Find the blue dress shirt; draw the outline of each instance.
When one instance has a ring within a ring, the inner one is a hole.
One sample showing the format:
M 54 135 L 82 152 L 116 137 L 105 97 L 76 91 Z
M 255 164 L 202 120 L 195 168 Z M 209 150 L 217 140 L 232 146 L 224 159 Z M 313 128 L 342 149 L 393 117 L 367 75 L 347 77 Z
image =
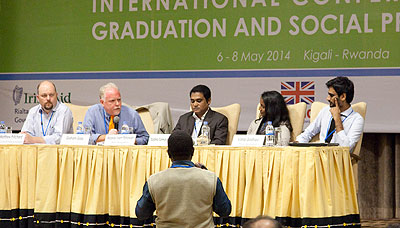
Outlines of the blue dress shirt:
M 83 125 L 86 127 L 91 127 L 91 131 L 90 142 L 95 145 L 97 138 L 101 135 L 106 135 L 109 130 L 108 128 L 110 119 L 110 115 L 105 112 L 104 108 L 101 104 L 97 104 L 90 107 L 87 112 L 85 116 Z M 136 141 L 138 145 L 143 145 L 147 144 L 149 136 L 138 113 L 134 110 L 126 106 L 122 105 L 121 110 L 119 116 L 120 120 L 119 121 L 118 128 L 119 132 L 123 123 L 126 122 L 129 127 L 133 127 L 133 133 L 136 134 Z
M 32 136 L 41 137 L 45 140 L 46 144 L 59 144 L 62 136 L 62 134 L 73 134 L 73 118 L 72 113 L 68 107 L 64 103 L 57 102 L 56 106 L 47 114 L 42 108 L 40 104 L 35 106 L 30 109 L 21 131 L 29 133 Z
M 143 188 L 143 194 L 137 203 L 135 211 L 137 218 L 143 220 L 151 217 L 156 209 L 155 203 L 153 201 L 151 195 L 149 191 L 147 181 Z M 231 203 L 228 197 L 225 192 L 221 182 L 219 178 L 217 178 L 216 193 L 213 199 L 213 211 L 217 213 L 219 216 L 224 217 L 229 216 L 231 209 Z M 186 166 L 195 167 L 194 163 L 190 161 L 186 160 L 180 160 L 172 162 L 172 166 L 179 166 L 181 165 Z
M 344 130 L 343 130 L 338 133 L 335 131 L 332 138 L 331 143 L 339 143 L 340 146 L 348 146 L 351 152 L 362 135 L 364 123 L 364 119 L 360 114 L 355 112 L 351 107 L 341 113 L 341 117 Z M 330 126 L 332 115 L 330 111 L 330 107 L 328 106 L 322 109 L 315 120 L 305 129 L 303 133 L 296 137 L 297 142 L 309 142 L 313 136 L 319 133 L 320 142 L 324 142 L 327 135 L 327 131 Z

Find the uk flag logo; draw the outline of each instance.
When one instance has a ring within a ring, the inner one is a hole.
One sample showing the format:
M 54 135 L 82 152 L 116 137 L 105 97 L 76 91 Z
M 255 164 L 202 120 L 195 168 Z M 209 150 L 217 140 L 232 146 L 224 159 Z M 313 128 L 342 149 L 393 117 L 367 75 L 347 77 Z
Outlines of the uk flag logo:
M 292 81 L 290 82 L 281 82 L 281 93 L 284 98 L 286 103 L 289 104 L 295 104 L 300 102 L 304 102 L 307 104 L 311 104 L 314 102 L 315 98 L 315 82 L 313 81 Z

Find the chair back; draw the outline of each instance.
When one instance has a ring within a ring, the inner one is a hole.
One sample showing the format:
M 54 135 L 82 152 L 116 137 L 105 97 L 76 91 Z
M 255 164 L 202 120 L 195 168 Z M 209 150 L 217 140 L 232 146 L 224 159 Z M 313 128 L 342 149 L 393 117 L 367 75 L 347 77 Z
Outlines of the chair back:
M 328 104 L 316 101 L 314 102 L 313 102 L 311 106 L 310 117 L 310 123 L 314 121 L 318 115 L 321 110 L 328 105 Z M 311 142 L 318 142 L 319 140 L 319 134 L 316 134 L 311 140 Z
M 140 106 L 133 106 L 123 103 L 123 104 L 136 110 L 140 116 L 146 130 L 150 134 L 170 134 L 173 129 L 173 124 L 171 112 L 168 103 L 164 102 L 156 102 Z
M 149 109 L 142 107 L 138 107 L 136 110 L 140 116 L 141 119 L 148 134 L 153 134 L 155 133 L 153 120 L 150 113 Z
M 299 102 L 299 103 L 291 105 L 287 105 L 288 110 L 289 114 L 289 117 L 293 130 L 291 134 L 291 141 L 294 141 L 298 135 L 302 132 L 304 123 L 304 119 L 306 114 L 307 105 L 303 102 Z M 257 104 L 256 118 L 261 118 L 259 109 L 260 105 L 260 104 Z
M 365 121 L 366 115 L 366 111 L 367 107 L 366 102 L 358 102 L 360 103 L 353 104 L 352 107 L 354 111 L 359 113 L 364 119 L 364 123 Z M 361 148 L 362 141 L 363 135 L 362 133 L 360 137 L 360 138 L 355 147 L 353 151 L 353 154 L 355 154 L 359 156 Z
M 90 106 L 85 106 L 77 105 L 69 103 L 63 103 L 71 110 L 73 117 L 73 121 L 74 119 L 73 125 L 74 133 L 76 133 L 76 129 L 79 121 L 83 122 L 84 120 L 85 115 Z
M 223 107 L 216 107 L 211 109 L 222 114 L 226 116 L 228 120 L 228 133 L 226 145 L 231 145 L 233 138 L 237 131 L 241 108 L 240 109 L 240 104 L 236 103 Z
M 303 130 L 304 120 L 305 119 L 307 106 L 305 102 L 301 102 L 296 104 L 291 105 L 287 105 L 287 106 L 289 113 L 289 117 L 293 130 L 291 134 L 291 141 L 294 141 L 299 134 L 301 134 L 302 130 Z

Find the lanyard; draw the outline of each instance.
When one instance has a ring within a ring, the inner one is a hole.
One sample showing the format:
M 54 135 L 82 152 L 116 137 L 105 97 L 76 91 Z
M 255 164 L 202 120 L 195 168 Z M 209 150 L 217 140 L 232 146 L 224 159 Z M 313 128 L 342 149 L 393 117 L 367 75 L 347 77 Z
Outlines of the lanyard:
M 336 128 L 330 133 L 328 134 L 330 128 L 330 124 L 331 126 L 333 116 L 331 116 L 330 121 L 330 123 L 327 129 L 325 141 L 326 141 L 329 136 L 333 134 L 336 130 Z M 352 112 L 343 119 L 342 122 L 343 123 L 348 117 L 349 116 L 353 113 L 354 110 L 352 110 Z
M 42 114 L 43 110 L 41 113 L 41 124 L 43 136 L 46 136 L 47 131 L 53 115 L 54 113 L 53 111 L 51 115 L 51 116 L 48 122 L 46 129 L 46 131 L 44 131 L 43 126 L 43 121 Z
M 191 168 L 194 166 L 184 165 L 173 165 L 169 168 Z

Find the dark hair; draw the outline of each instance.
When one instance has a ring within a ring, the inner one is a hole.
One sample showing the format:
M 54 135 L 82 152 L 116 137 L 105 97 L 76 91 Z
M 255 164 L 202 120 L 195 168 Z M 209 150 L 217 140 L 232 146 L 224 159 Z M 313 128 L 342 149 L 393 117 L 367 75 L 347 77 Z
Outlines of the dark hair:
M 265 220 L 271 221 L 274 225 L 274 228 L 283 228 L 282 224 L 276 220 L 268 216 L 258 216 L 257 218 L 251 219 L 244 223 L 243 228 L 251 228 L 255 227 L 255 225 L 258 221 Z
M 168 153 L 169 155 L 172 160 L 190 160 L 193 155 L 194 151 L 193 142 L 191 136 L 185 132 L 180 130 L 176 130 L 178 131 L 175 131 L 169 136 L 168 141 Z
M 291 132 L 293 129 L 290 122 L 288 109 L 283 97 L 279 92 L 275 91 L 267 91 L 263 93 L 262 92 L 261 98 L 263 101 L 265 105 L 265 116 L 262 118 L 266 118 L 267 121 L 272 121 L 273 126 L 275 127 L 279 127 L 281 123 L 284 123 Z
M 331 87 L 335 90 L 339 97 L 343 94 L 346 93 L 346 102 L 350 104 L 352 102 L 354 95 L 354 85 L 352 81 L 346 77 L 342 76 L 331 79 L 327 83 L 326 81 L 326 85 L 328 88 Z
M 193 87 L 190 92 L 189 96 L 193 93 L 199 92 L 202 93 L 206 100 L 206 102 L 207 100 L 208 102 L 211 97 L 211 92 L 209 88 L 207 86 L 203 85 L 198 85 L 194 87 Z
M 39 89 L 42 83 L 47 82 L 51 83 L 53 85 L 55 92 L 57 92 L 56 87 L 54 83 L 50 81 L 45 81 L 47 80 L 43 81 L 42 81 L 38 84 L 37 89 L 37 93 L 39 96 Z

